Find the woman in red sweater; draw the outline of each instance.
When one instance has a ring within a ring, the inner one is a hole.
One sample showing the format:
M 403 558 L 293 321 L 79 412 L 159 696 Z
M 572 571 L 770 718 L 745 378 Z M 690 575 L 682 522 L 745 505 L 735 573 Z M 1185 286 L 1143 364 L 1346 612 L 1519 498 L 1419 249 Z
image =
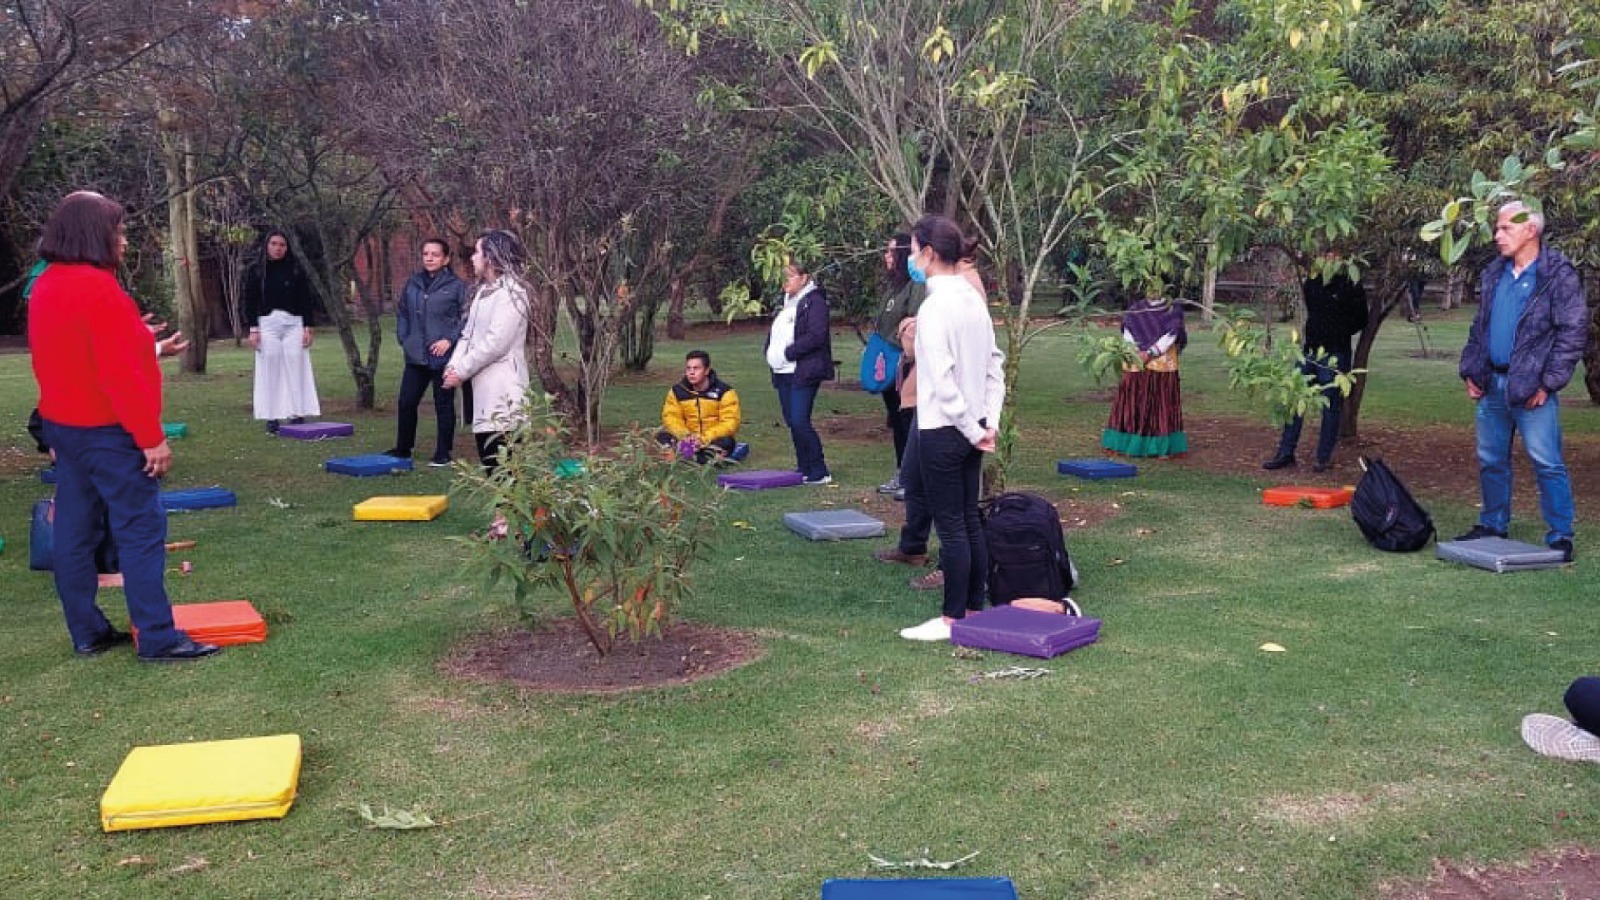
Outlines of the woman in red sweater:
M 91 192 L 76 192 L 63 199 L 47 222 L 38 249 L 49 266 L 35 283 L 29 306 L 29 340 L 46 440 L 55 451 L 57 464 L 54 579 L 74 648 L 79 655 L 93 656 L 131 641 L 130 635 L 113 627 L 96 604 L 97 578 L 94 554 L 99 522 L 107 516 L 123 570 L 129 618 L 139 633 L 139 659 L 154 662 L 190 660 L 217 652 L 217 646 L 196 643 L 175 627 L 164 583 L 166 523 L 158 479 L 170 468 L 172 455 L 161 426 L 162 384 L 152 337 L 132 299 L 121 288 L 114 275 L 127 244 L 123 229 L 124 210 L 117 202 Z

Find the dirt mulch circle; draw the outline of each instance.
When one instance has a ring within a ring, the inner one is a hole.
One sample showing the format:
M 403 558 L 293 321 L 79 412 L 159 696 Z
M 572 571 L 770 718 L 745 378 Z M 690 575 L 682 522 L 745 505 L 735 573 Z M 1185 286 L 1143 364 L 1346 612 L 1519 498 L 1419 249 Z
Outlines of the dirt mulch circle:
M 1434 874 L 1422 883 L 1408 882 L 1387 884 L 1379 895 L 1386 900 L 1536 900 L 1542 898 L 1573 900 L 1600 898 L 1600 859 L 1583 847 L 1573 847 L 1534 856 L 1524 863 L 1486 868 L 1436 861 Z
M 674 624 L 661 638 L 647 638 L 635 644 L 619 637 L 611 653 L 601 658 L 576 620 L 569 618 L 547 622 L 534 631 L 518 630 L 475 636 L 458 645 L 440 664 L 439 669 L 448 676 L 485 683 L 505 683 L 550 692 L 611 693 L 683 684 L 731 671 L 762 656 L 763 648 L 757 635 L 737 630 L 691 623 Z

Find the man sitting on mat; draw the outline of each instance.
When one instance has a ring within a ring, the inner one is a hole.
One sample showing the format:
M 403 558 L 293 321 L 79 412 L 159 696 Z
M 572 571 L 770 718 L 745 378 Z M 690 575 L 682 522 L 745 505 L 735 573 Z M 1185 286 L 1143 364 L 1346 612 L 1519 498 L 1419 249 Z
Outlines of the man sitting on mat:
M 709 354 L 702 350 L 693 350 L 686 355 L 684 378 L 668 390 L 662 410 L 663 427 L 655 437 L 663 445 L 677 445 L 686 458 L 691 456 L 701 464 L 725 458 L 736 446 L 735 436 L 741 422 L 739 399 L 734 389 L 722 381 L 712 369 Z

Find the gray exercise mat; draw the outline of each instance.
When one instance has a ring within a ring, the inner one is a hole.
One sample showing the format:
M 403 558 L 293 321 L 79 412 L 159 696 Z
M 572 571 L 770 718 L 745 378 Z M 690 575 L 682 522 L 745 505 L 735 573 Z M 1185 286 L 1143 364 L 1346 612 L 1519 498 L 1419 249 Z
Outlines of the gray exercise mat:
M 1470 541 L 1450 541 L 1436 543 L 1437 558 L 1467 565 L 1497 573 L 1558 567 L 1565 564 L 1563 551 L 1502 538 L 1489 537 Z
M 814 541 L 855 539 L 877 537 L 885 534 L 885 527 L 883 522 L 855 510 L 827 510 L 820 511 L 785 513 L 784 525 L 802 536 Z

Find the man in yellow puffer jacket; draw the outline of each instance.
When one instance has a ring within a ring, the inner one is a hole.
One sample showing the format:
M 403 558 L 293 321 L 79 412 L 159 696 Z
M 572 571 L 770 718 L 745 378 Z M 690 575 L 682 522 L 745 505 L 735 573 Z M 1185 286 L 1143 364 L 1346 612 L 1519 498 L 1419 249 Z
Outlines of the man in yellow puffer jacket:
M 718 378 L 711 366 L 709 354 L 702 350 L 693 350 L 686 355 L 684 378 L 668 390 L 662 410 L 663 429 L 656 434 L 657 441 L 665 445 L 677 444 L 687 456 L 692 449 L 695 460 L 701 464 L 724 457 L 732 452 L 736 444 L 735 436 L 741 423 L 740 403 L 736 391 Z

